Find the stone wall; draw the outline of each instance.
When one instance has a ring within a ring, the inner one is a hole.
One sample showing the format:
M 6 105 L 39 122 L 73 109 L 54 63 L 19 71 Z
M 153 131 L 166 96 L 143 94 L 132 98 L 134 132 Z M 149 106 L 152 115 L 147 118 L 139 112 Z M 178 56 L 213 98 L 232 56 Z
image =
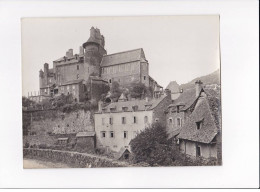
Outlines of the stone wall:
M 164 113 L 167 108 L 171 103 L 171 97 L 169 93 L 156 107 L 154 110 L 154 113 L 153 118 L 154 118 L 153 122 L 157 121 L 156 120 L 156 118 L 158 118 L 158 122 L 162 124 L 164 126 L 166 126 L 166 117 L 165 113 Z
M 124 167 L 128 166 L 128 163 L 124 162 L 115 161 L 111 159 L 104 157 L 94 155 L 90 154 L 74 152 L 63 151 L 46 149 L 23 149 L 23 154 L 24 158 L 28 158 L 45 160 L 53 162 L 60 162 L 65 163 L 71 166 L 72 167 L 83 168 L 104 167 Z

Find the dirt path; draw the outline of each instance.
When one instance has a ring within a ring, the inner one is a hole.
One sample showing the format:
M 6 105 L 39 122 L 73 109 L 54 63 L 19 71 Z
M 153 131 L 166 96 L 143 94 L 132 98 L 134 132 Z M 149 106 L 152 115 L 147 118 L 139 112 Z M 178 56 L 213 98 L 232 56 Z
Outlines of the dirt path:
M 23 168 L 26 169 L 33 169 L 38 168 L 42 169 L 47 168 L 70 168 L 69 166 L 63 163 L 56 163 L 45 161 L 33 159 L 28 159 L 24 158 L 23 161 Z

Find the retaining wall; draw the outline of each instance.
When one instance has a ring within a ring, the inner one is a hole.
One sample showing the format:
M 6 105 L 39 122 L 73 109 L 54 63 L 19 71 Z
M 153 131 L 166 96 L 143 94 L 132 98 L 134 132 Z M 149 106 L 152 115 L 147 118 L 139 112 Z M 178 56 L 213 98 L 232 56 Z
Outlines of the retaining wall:
M 107 158 L 90 154 L 74 152 L 67 151 L 63 151 L 47 149 L 38 149 L 24 148 L 23 151 L 23 155 L 25 158 L 38 159 L 45 160 L 53 162 L 60 162 L 65 163 L 71 166 L 72 167 L 82 168 L 99 167 L 125 167 L 129 166 L 126 162 L 122 162 Z

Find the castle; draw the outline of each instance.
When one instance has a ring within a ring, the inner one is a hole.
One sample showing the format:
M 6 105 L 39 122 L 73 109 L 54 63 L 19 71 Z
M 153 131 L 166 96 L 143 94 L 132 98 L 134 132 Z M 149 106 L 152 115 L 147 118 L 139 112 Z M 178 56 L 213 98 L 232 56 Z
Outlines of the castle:
M 49 68 L 49 63 L 44 63 L 44 70 L 41 69 L 39 73 L 39 78 L 40 96 L 57 96 L 63 94 L 71 94 L 76 101 L 83 101 L 86 97 L 89 99 L 95 98 L 98 102 L 102 93 L 107 93 L 107 87 L 111 87 L 112 83 L 116 81 L 120 85 L 124 87 L 128 86 L 132 83 L 143 83 L 148 87 L 152 87 L 155 93 L 162 90 L 162 87 L 158 85 L 156 81 L 149 76 L 149 64 L 145 57 L 144 52 L 142 48 L 107 55 L 107 51 L 105 49 L 105 39 L 98 28 L 91 27 L 90 32 L 90 36 L 87 42 L 83 43 L 83 45 L 79 47 L 79 54 L 73 54 L 73 49 L 69 49 L 66 53 L 66 55 L 54 61 L 53 62 L 53 68 Z

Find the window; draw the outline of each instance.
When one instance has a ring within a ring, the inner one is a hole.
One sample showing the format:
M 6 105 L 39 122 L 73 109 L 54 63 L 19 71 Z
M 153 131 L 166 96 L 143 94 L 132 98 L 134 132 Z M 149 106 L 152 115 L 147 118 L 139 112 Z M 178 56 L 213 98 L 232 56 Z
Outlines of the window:
M 110 137 L 113 138 L 114 138 L 114 132 L 112 130 L 110 133 Z
M 128 107 L 122 107 L 122 109 L 125 113 L 128 109 Z
M 181 127 L 182 126 L 181 119 L 182 118 L 177 118 L 177 126 Z
M 122 117 L 122 124 L 126 124 L 126 117 Z
M 128 136 L 128 132 L 126 131 L 124 131 L 124 138 L 127 138 Z
M 169 123 L 172 124 L 173 123 L 172 118 L 169 118 Z
M 148 117 L 146 115 L 144 118 L 144 123 L 148 123 Z
M 196 146 L 196 156 L 199 157 L 201 156 L 201 151 L 200 146 Z
M 135 125 L 137 122 L 137 118 L 138 117 L 134 116 L 134 120 L 133 118 Z
M 113 118 L 111 116 L 109 119 L 109 124 L 112 125 L 113 123 Z
M 105 123 L 105 118 L 102 118 L 102 125 L 106 124 Z
M 72 89 L 75 89 L 75 85 L 74 86 L 73 84 Z
M 79 70 L 79 65 L 77 65 L 77 70 Z
M 197 130 L 201 129 L 202 121 L 198 121 L 200 122 L 196 122 Z
M 146 76 L 144 76 L 144 80 L 146 80 Z
M 67 90 L 69 90 L 69 86 L 67 86 Z
M 106 137 L 106 132 L 105 131 L 101 131 L 101 137 L 104 138 Z
M 179 106 L 177 106 L 177 113 L 179 113 Z
M 79 79 L 79 74 L 77 74 L 77 79 Z
M 112 81 L 113 80 L 109 79 L 109 83 L 112 83 Z

